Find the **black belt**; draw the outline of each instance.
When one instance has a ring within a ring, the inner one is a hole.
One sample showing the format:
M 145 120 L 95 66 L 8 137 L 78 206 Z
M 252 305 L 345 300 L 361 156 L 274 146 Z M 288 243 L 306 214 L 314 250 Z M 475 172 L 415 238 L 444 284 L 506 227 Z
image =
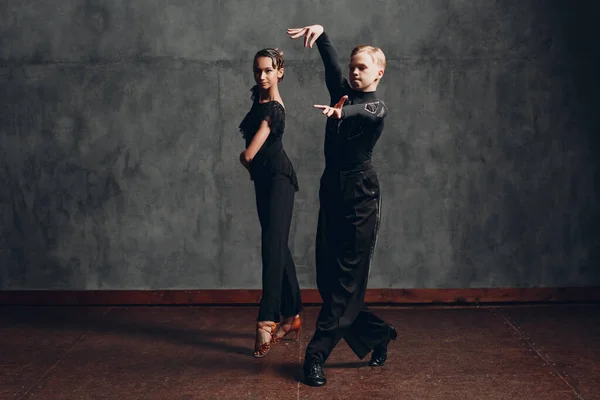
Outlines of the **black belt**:
M 365 170 L 369 169 L 373 167 L 371 159 L 366 161 L 358 162 L 346 163 L 339 165 L 326 165 L 325 170 L 331 172 L 341 172 L 358 171 Z

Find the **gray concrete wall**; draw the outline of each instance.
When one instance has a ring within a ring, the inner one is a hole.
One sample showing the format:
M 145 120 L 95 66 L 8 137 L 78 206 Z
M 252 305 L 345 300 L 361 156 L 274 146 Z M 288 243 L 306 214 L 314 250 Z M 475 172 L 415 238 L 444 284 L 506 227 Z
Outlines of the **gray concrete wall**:
M 598 8 L 594 1 L 490 0 L 312 1 L 170 0 L 1 0 L 0 13 L 0 289 L 151 289 L 260 288 L 260 240 L 252 185 L 236 158 L 244 145 L 236 127 L 250 105 L 252 54 L 266 46 L 278 47 L 285 51 L 287 70 L 280 89 L 288 111 L 285 145 L 300 178 L 290 242 L 302 288 L 315 287 L 314 256 L 318 182 L 323 166 L 324 119 L 311 105 L 327 101 L 319 53 L 287 38 L 285 28 L 320 22 L 328 30 L 346 63 L 352 46 L 367 42 L 384 48 L 389 64 L 380 91 L 389 107 L 386 128 L 374 154 L 384 194 L 383 220 L 369 287 L 376 288 L 515 287 L 599 285 L 600 212 L 597 99 L 598 80 Z

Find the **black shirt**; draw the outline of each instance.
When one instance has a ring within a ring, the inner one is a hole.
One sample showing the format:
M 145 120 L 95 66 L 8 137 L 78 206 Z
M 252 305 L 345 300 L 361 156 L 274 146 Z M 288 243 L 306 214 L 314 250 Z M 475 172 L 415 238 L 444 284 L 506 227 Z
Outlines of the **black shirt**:
M 292 164 L 284 150 L 282 142 L 282 138 L 285 128 L 285 108 L 277 101 L 273 101 L 262 103 L 254 101 L 250 110 L 239 125 L 239 128 L 245 140 L 246 148 L 249 146 L 254 136 L 258 130 L 263 120 L 269 122 L 270 132 L 265 142 L 255 156 L 250 164 L 251 178 L 252 180 L 273 178 L 277 174 L 281 174 L 289 178 L 291 182 L 295 187 L 296 191 L 299 189 L 296 174 Z
M 341 169 L 370 160 L 372 155 L 373 149 L 384 128 L 384 119 L 387 113 L 387 108 L 382 100 L 378 98 L 376 92 L 363 92 L 354 90 L 343 76 L 341 67 L 338 60 L 338 53 L 324 31 L 316 42 L 324 64 L 326 85 L 330 94 L 330 106 L 335 105 L 344 95 L 348 95 L 348 99 L 342 109 L 342 120 L 328 118 L 326 124 L 326 132 L 324 149 L 326 168 Z

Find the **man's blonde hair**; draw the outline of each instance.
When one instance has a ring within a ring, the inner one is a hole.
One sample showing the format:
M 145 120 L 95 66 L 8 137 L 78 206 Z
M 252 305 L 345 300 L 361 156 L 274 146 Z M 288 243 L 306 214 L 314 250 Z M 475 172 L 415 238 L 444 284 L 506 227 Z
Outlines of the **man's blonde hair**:
M 376 64 L 385 70 L 386 66 L 386 58 L 384 52 L 380 48 L 368 45 L 359 45 L 353 49 L 351 53 L 351 57 L 361 52 L 367 51 L 371 57 Z

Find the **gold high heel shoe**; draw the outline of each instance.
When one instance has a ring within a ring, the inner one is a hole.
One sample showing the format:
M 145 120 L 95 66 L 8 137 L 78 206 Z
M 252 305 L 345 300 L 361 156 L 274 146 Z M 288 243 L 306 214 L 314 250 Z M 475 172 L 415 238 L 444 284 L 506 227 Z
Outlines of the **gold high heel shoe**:
M 275 322 L 267 322 L 257 322 L 257 329 L 255 343 L 254 358 L 261 358 L 265 356 L 269 352 L 271 343 L 273 341 L 275 329 L 276 329 L 277 325 Z M 259 331 L 261 330 L 270 334 L 270 338 L 267 342 L 260 344 L 260 338 Z M 266 327 L 270 327 L 270 331 L 267 330 Z
M 299 333 L 302 326 L 302 321 L 299 314 L 294 319 L 291 324 L 285 324 L 281 323 L 280 325 L 281 331 L 282 329 L 285 334 L 283 336 L 279 337 L 276 333 L 272 335 L 273 339 L 271 340 L 275 343 L 277 343 L 283 340 L 286 336 L 292 332 L 296 332 L 296 341 L 300 340 L 299 339 Z M 284 325 L 291 325 L 289 330 L 285 331 Z

